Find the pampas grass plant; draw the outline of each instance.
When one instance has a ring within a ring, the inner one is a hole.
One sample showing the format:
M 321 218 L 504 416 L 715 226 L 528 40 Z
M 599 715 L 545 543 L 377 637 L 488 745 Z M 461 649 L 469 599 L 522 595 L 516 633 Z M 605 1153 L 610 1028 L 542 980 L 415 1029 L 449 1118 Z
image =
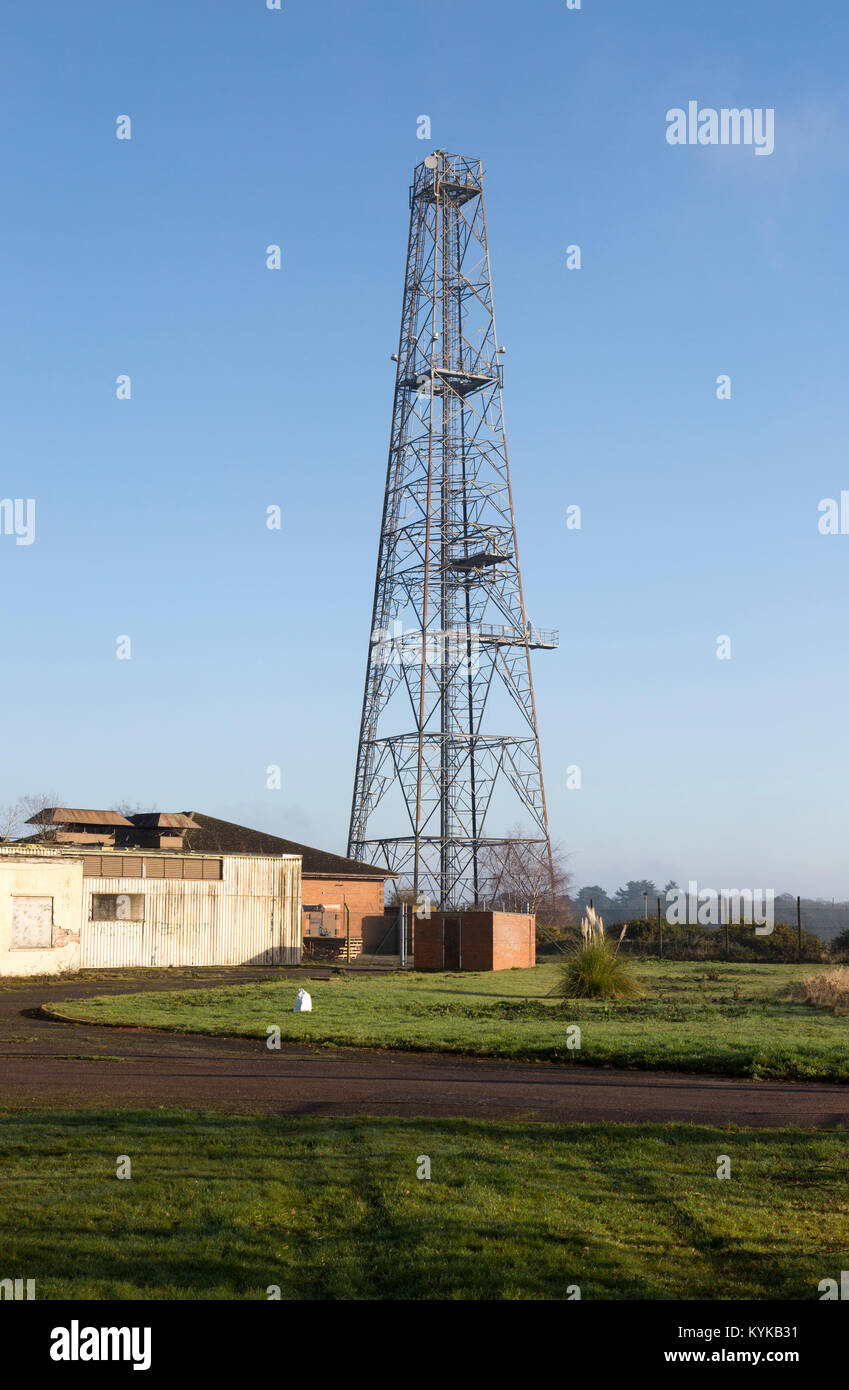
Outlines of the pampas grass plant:
M 632 998 L 641 994 L 642 990 L 619 955 L 619 949 L 627 931 L 627 925 L 623 926 L 616 944 L 612 946 L 606 936 L 603 921 L 593 908 L 589 906 L 581 922 L 582 944 L 565 959 L 555 993 L 564 999 L 585 998 L 614 999 Z

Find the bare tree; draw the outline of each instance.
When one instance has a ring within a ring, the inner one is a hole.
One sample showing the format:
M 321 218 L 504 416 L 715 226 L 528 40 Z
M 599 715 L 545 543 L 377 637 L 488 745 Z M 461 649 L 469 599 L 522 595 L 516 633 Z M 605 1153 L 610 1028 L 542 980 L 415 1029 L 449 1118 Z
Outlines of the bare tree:
M 482 901 L 496 910 L 533 913 L 552 925 L 570 920 L 571 914 L 567 895 L 572 878 L 567 868 L 567 856 L 562 845 L 552 844 L 550 862 L 545 842 L 535 842 L 519 827 L 515 827 L 503 841 L 486 847 L 479 858 L 479 867 L 484 888 L 481 894 Z
M 408 905 L 415 906 L 418 899 L 411 888 L 399 888 L 393 885 L 387 895 L 386 906 L 391 907 L 396 907 L 402 905 Z
M 0 806 L 0 842 L 7 842 L 13 837 L 20 823 L 20 812 L 18 803 Z
M 0 841 L 9 842 L 22 837 L 32 838 L 40 842 L 49 842 L 55 838 L 55 827 L 49 824 L 38 826 L 34 829 L 28 825 L 28 821 L 34 816 L 45 810 L 62 804 L 61 798 L 53 794 L 26 793 L 13 802 L 0 807 Z

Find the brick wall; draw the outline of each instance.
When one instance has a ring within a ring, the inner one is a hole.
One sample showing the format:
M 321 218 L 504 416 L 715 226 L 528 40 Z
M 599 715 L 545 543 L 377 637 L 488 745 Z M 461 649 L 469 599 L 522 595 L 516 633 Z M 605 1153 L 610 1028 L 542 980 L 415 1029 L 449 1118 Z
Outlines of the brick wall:
M 345 925 L 344 911 L 346 904 L 350 915 L 350 952 L 352 960 L 363 951 L 373 949 L 371 942 L 376 935 L 379 940 L 386 928 L 383 924 L 384 890 L 383 880 L 334 880 L 314 878 L 304 874 L 302 881 L 302 904 L 338 908 L 343 930 Z M 325 955 L 344 958 L 346 954 L 346 943 L 343 935 L 341 947 L 335 943 L 312 943 L 313 954 L 317 956 Z
M 414 920 L 413 929 L 413 944 L 414 966 L 416 970 L 430 970 L 441 971 L 443 967 L 443 927 L 442 920 L 436 913 L 429 919 Z
M 495 933 L 492 969 L 499 970 L 514 968 L 530 968 L 536 965 L 536 922 L 535 915 L 499 913 L 496 917 L 496 929 Z

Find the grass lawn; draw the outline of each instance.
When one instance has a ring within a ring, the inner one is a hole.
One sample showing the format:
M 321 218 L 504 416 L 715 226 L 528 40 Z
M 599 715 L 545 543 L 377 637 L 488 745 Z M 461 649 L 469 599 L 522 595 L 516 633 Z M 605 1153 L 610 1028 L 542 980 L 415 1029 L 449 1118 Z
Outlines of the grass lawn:
M 849 1208 L 844 1137 L 795 1131 L 735 1131 L 686 1126 L 523 1125 L 471 1120 L 256 1118 L 163 1112 L 4 1113 L 0 1126 L 0 1266 L 5 1276 L 35 1278 L 37 1299 L 266 1299 L 269 1285 L 278 1285 L 282 1299 L 563 1299 L 576 1283 L 584 1299 L 817 1299 L 817 1283 L 849 1266 Z M 132 1179 L 116 1179 L 116 1158 L 125 1153 L 132 1159 Z M 717 1156 L 732 1159 L 731 1180 L 717 1180 Z M 415 1176 L 421 1154 L 431 1158 L 431 1181 Z
M 800 979 L 823 968 L 809 965 L 665 962 L 643 960 L 632 965 L 647 994 L 642 999 L 612 1003 L 589 1001 L 561 1003 L 550 995 L 558 968 L 548 963 L 535 969 L 479 974 L 396 974 L 380 977 L 338 975 L 327 981 L 303 980 L 313 997 L 313 1013 L 296 1015 L 291 1010 L 299 981 L 286 979 L 209 989 L 96 997 L 51 1005 L 60 1015 L 85 1022 L 264 1038 L 270 1025 L 278 1025 L 283 1039 L 345 1046 L 400 1049 L 629 1068 L 668 1069 L 756 1078 L 849 1081 L 849 1017 L 801 1003 L 793 994 Z M 581 1027 L 581 1048 L 567 1046 L 569 1024 Z

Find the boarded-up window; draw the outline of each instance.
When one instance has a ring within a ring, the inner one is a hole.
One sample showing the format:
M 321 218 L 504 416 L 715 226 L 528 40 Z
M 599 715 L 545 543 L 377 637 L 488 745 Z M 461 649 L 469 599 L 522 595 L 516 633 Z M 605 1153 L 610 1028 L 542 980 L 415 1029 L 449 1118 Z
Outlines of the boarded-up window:
M 12 905 L 11 949 L 47 949 L 52 947 L 53 915 L 53 897 L 13 897 Z
M 92 894 L 91 921 L 121 921 L 144 922 L 145 894 L 96 894 Z
M 167 855 L 157 856 L 150 855 L 126 856 L 106 855 L 102 856 L 86 855 L 84 859 L 83 877 L 137 878 L 164 879 L 220 880 L 222 876 L 222 860 L 214 858 L 193 859 Z

